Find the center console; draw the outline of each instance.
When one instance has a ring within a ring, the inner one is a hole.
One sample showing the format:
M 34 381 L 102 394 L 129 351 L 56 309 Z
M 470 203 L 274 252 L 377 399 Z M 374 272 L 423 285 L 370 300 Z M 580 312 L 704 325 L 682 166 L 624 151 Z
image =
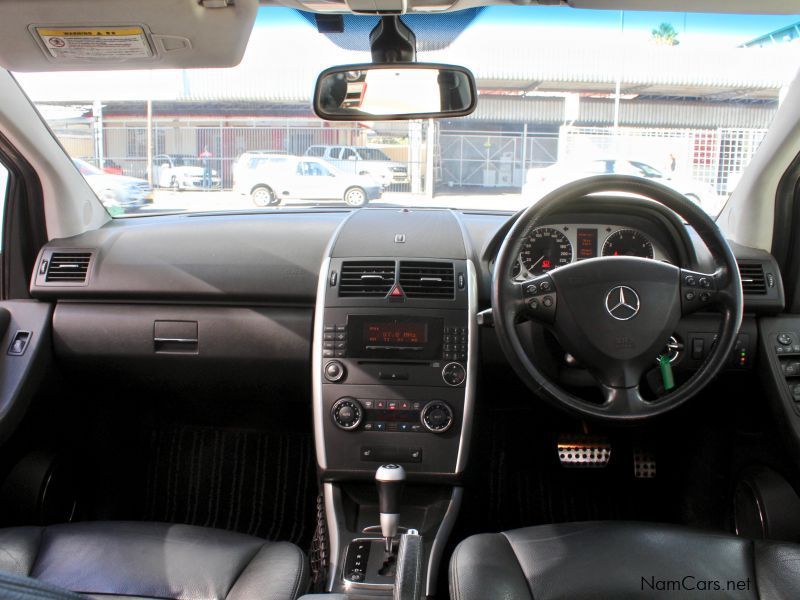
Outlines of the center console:
M 358 483 L 373 479 L 380 464 L 400 464 L 407 475 L 409 500 L 400 512 L 400 528 L 420 531 L 423 561 L 429 593 L 433 593 L 439 558 L 460 500 L 457 478 L 466 465 L 474 399 L 476 352 L 476 273 L 468 257 L 459 223 L 448 210 L 356 210 L 335 235 L 321 269 L 316 306 L 312 365 L 315 438 L 318 466 L 324 482 L 326 508 L 331 540 L 330 591 L 391 589 L 391 581 L 365 581 L 349 562 L 380 536 L 375 497 Z

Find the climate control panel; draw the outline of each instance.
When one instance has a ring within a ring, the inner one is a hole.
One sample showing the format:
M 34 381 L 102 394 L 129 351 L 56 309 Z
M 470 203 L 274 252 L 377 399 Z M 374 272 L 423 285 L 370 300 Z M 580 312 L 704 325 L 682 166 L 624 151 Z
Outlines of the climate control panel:
M 331 419 L 338 428 L 347 431 L 401 432 L 408 433 L 443 433 L 450 429 L 455 419 L 453 409 L 443 400 L 432 400 L 427 402 L 399 400 L 359 399 L 352 397 L 340 397 L 331 408 Z

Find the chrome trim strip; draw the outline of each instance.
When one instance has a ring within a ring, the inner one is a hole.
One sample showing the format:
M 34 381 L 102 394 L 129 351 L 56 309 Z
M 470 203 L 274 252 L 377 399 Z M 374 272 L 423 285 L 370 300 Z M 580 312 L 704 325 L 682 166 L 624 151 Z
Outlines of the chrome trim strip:
M 426 597 L 437 597 L 436 591 L 438 580 L 438 572 L 440 563 L 447 543 L 454 526 L 460 510 L 463 494 L 463 487 L 454 487 L 452 493 L 450 502 L 440 525 L 434 538 L 429 557 L 426 578 Z M 448 594 L 439 594 L 439 597 L 446 597 Z
M 323 494 L 328 532 L 329 542 L 329 557 L 327 591 L 332 592 L 339 573 L 339 560 L 340 550 L 339 546 L 340 542 L 339 537 L 339 522 L 337 516 L 342 509 L 340 498 L 340 490 L 332 483 L 323 483 Z
M 325 297 L 328 285 L 328 278 L 330 266 L 329 247 L 320 268 L 320 274 L 318 282 L 316 303 L 314 316 L 312 352 L 312 407 L 313 413 L 315 446 L 318 467 L 323 470 L 327 468 L 327 460 L 325 448 L 323 412 L 322 387 L 322 346 L 325 305 Z
M 478 356 L 478 328 L 477 321 L 478 295 L 477 276 L 474 264 L 471 260 L 467 260 L 468 322 L 468 337 L 467 370 L 461 428 L 455 474 L 461 474 L 466 467 L 472 430 L 474 405 L 475 399 Z
M 327 468 L 327 460 L 324 439 L 324 416 L 322 408 L 322 372 L 323 364 L 322 350 L 325 303 L 331 259 L 331 253 L 341 230 L 356 211 L 351 211 L 340 223 L 331 236 L 325 250 L 320 268 L 317 290 L 312 337 L 312 405 L 314 428 L 315 449 L 319 468 L 323 470 Z

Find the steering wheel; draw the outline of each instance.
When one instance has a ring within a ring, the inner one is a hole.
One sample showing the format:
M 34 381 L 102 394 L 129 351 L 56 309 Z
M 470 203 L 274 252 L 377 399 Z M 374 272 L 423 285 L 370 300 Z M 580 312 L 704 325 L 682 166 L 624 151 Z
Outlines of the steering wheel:
M 743 301 L 740 277 L 734 255 L 717 226 L 705 212 L 681 194 L 661 184 L 637 177 L 618 175 L 599 175 L 575 181 L 555 190 L 524 211 L 507 233 L 497 256 L 492 285 L 492 315 L 499 342 L 512 366 L 528 387 L 556 405 L 578 416 L 614 421 L 638 421 L 675 409 L 702 390 L 722 369 L 732 351 L 742 319 Z M 706 244 L 717 266 L 713 274 L 692 271 L 659 261 L 636 257 L 600 257 L 574 262 L 523 282 L 512 279 L 512 268 L 529 233 L 564 203 L 578 200 L 590 194 L 609 191 L 635 194 L 660 203 L 684 219 Z M 700 310 L 713 310 L 722 314 L 717 340 L 699 369 L 682 385 L 651 402 L 640 393 L 640 380 L 661 353 L 681 317 Z M 593 374 L 603 395 L 603 403 L 587 401 L 563 389 L 544 374 L 524 349 L 516 324 L 529 319 L 549 327 L 562 346 Z

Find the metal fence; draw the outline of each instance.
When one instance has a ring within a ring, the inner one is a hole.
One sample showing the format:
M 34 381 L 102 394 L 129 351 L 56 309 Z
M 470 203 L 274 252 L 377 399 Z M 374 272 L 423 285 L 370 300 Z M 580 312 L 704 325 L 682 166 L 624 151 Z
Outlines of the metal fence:
M 529 168 L 542 167 L 557 162 L 558 134 L 551 132 L 529 132 L 525 129 L 518 132 L 442 132 L 439 136 L 439 162 L 441 170 L 437 177 L 438 187 L 521 188 L 525 180 L 525 174 Z
M 562 162 L 624 157 L 646 163 L 662 171 L 704 182 L 720 196 L 728 194 L 757 149 L 765 134 L 765 129 L 722 128 L 712 129 L 624 128 L 562 126 L 559 131 L 536 131 L 523 124 L 518 131 L 440 131 L 439 124 L 431 128 L 428 122 L 410 122 L 406 128 L 383 138 L 380 149 L 393 160 L 406 165 L 409 176 L 407 182 L 390 186 L 390 191 L 420 193 L 428 191 L 428 169 L 432 167 L 432 190 L 439 191 L 453 189 L 474 190 L 519 190 L 525 183 L 528 170 Z M 210 164 L 220 177 L 223 189 L 233 187 L 233 164 L 245 151 L 274 150 L 302 156 L 311 145 L 344 146 L 373 146 L 374 132 L 362 126 L 329 127 L 284 125 L 258 126 L 218 126 L 181 123 L 166 125 L 158 121 L 151 136 L 154 173 L 165 156 L 180 156 L 191 162 L 206 149 L 211 153 Z M 100 137 L 91 122 L 54 129 L 71 155 L 85 159 L 110 171 L 147 179 L 147 127 L 118 124 L 104 126 Z M 433 158 L 428 162 L 428 148 L 433 149 Z
M 157 175 L 159 168 L 170 158 L 180 157 L 183 163 L 200 164 L 200 154 L 208 151 L 211 155 L 207 162 L 221 179 L 222 188 L 228 189 L 233 186 L 234 163 L 244 152 L 261 151 L 276 151 L 301 157 L 310 146 L 368 146 L 367 129 L 360 127 L 311 127 L 285 126 L 246 127 L 226 126 L 189 126 L 177 123 L 174 127 L 159 124 L 153 128 L 151 139 L 152 147 L 153 173 Z M 102 135 L 102 153 L 98 147 L 99 143 L 89 129 L 82 136 L 73 129 L 55 131 L 71 154 L 113 172 L 144 179 L 148 176 L 147 156 L 148 134 L 146 126 L 103 126 Z M 378 145 L 391 160 L 406 165 L 409 172 L 420 180 L 391 185 L 392 191 L 412 191 L 424 183 L 424 153 L 414 152 L 407 143 Z M 361 172 L 359 161 L 354 161 L 346 170 Z M 158 185 L 158 177 L 154 177 L 154 184 Z M 72 143 L 79 138 L 81 143 Z
M 740 174 L 748 164 L 766 134 L 766 129 L 721 128 L 713 129 L 607 128 L 563 126 L 560 132 L 559 161 L 595 159 L 622 157 L 646 163 L 664 172 L 695 179 L 708 185 L 719 195 L 724 196 L 731 192 Z

